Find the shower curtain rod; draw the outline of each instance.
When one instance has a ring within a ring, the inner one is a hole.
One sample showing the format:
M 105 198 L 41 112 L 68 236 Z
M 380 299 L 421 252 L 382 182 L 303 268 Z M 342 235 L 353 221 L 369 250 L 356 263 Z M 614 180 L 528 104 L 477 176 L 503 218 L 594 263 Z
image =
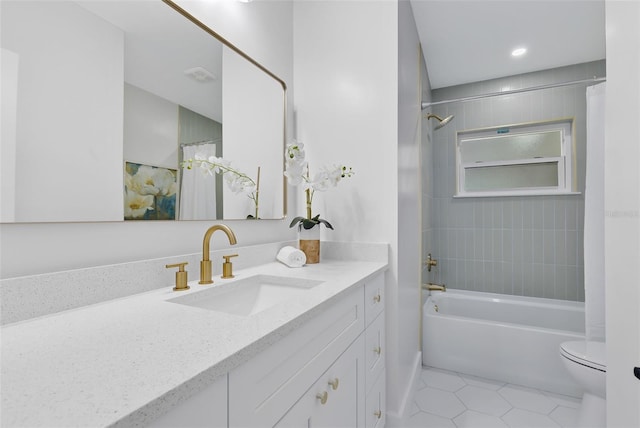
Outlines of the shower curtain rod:
M 422 110 L 432 106 L 448 103 L 458 102 L 462 102 L 480 99 L 504 95 L 507 95 L 546 89 L 583 84 L 593 84 L 606 81 L 606 77 L 592 77 L 594 78 L 559 83 L 542 85 L 530 87 L 498 92 L 484 94 L 453 99 L 431 102 L 423 102 L 421 105 Z
M 222 139 L 218 138 L 219 139 L 211 140 L 207 140 L 195 142 L 184 143 L 180 143 L 180 147 L 190 146 L 201 145 L 210 144 L 214 144 L 222 141 Z

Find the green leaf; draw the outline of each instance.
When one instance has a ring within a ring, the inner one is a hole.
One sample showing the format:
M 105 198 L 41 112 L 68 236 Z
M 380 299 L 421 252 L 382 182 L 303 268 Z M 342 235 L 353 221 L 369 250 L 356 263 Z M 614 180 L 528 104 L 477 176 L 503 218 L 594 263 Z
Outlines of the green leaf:
M 333 226 L 327 221 L 322 219 L 318 219 L 319 222 L 323 224 L 328 228 L 332 230 L 334 230 Z
M 302 225 L 304 228 L 305 229 L 310 229 L 317 225 L 319 222 L 314 218 L 312 219 L 305 219 L 302 221 Z
M 292 219 L 292 220 L 289 227 L 291 228 L 292 227 L 297 224 L 301 223 L 306 218 L 299 216 Z

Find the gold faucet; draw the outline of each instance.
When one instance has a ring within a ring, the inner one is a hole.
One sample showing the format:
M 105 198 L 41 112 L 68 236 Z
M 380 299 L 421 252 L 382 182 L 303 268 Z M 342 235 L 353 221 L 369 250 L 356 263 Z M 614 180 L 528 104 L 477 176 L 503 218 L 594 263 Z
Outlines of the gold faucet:
M 212 266 L 210 258 L 210 241 L 214 232 L 221 229 L 227 236 L 231 245 L 235 245 L 237 243 L 235 235 L 231 229 L 227 226 L 222 224 L 211 226 L 205 233 L 203 241 L 203 258 L 200 264 L 200 277 L 199 284 L 213 284 L 212 275 Z

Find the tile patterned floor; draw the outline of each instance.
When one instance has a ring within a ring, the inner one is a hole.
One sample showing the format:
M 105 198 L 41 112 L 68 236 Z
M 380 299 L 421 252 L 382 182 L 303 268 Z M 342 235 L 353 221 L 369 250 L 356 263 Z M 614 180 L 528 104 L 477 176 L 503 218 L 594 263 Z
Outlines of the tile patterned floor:
M 575 427 L 575 421 L 580 403 L 579 399 L 528 388 L 432 368 L 424 367 L 422 372 L 420 382 L 409 417 L 404 428 L 571 428 Z

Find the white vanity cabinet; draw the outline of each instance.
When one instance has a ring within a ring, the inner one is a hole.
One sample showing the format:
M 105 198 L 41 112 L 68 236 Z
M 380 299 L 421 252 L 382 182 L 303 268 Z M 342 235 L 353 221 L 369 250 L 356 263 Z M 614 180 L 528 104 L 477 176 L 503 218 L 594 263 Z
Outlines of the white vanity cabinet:
M 227 396 L 227 375 L 225 374 L 217 379 L 214 383 L 206 387 L 201 391 L 182 403 L 178 405 L 152 422 L 148 426 L 154 428 L 173 428 L 177 427 L 186 428 L 223 428 L 228 426 Z
M 353 427 L 384 426 L 384 310 L 384 276 L 380 274 L 364 284 L 353 288 L 349 292 L 308 322 L 267 349 L 262 353 L 229 373 L 229 427 Z M 368 321 L 372 329 L 367 328 Z
M 239 366 L 193 397 L 162 416 L 149 426 L 156 427 L 212 427 L 249 428 L 279 427 L 383 428 L 385 421 L 385 375 L 384 274 L 380 274 L 362 284 L 353 287 L 332 302 L 318 308 L 318 314 L 282 338 L 276 339 L 256 356 Z
M 249 361 L 229 373 L 229 427 L 274 427 L 313 385 L 324 380 L 327 384 L 325 390 L 330 387 L 326 378 L 328 370 L 361 334 L 364 329 L 363 292 L 361 286 L 351 290 L 321 313 Z M 358 358 L 363 362 L 362 347 Z

